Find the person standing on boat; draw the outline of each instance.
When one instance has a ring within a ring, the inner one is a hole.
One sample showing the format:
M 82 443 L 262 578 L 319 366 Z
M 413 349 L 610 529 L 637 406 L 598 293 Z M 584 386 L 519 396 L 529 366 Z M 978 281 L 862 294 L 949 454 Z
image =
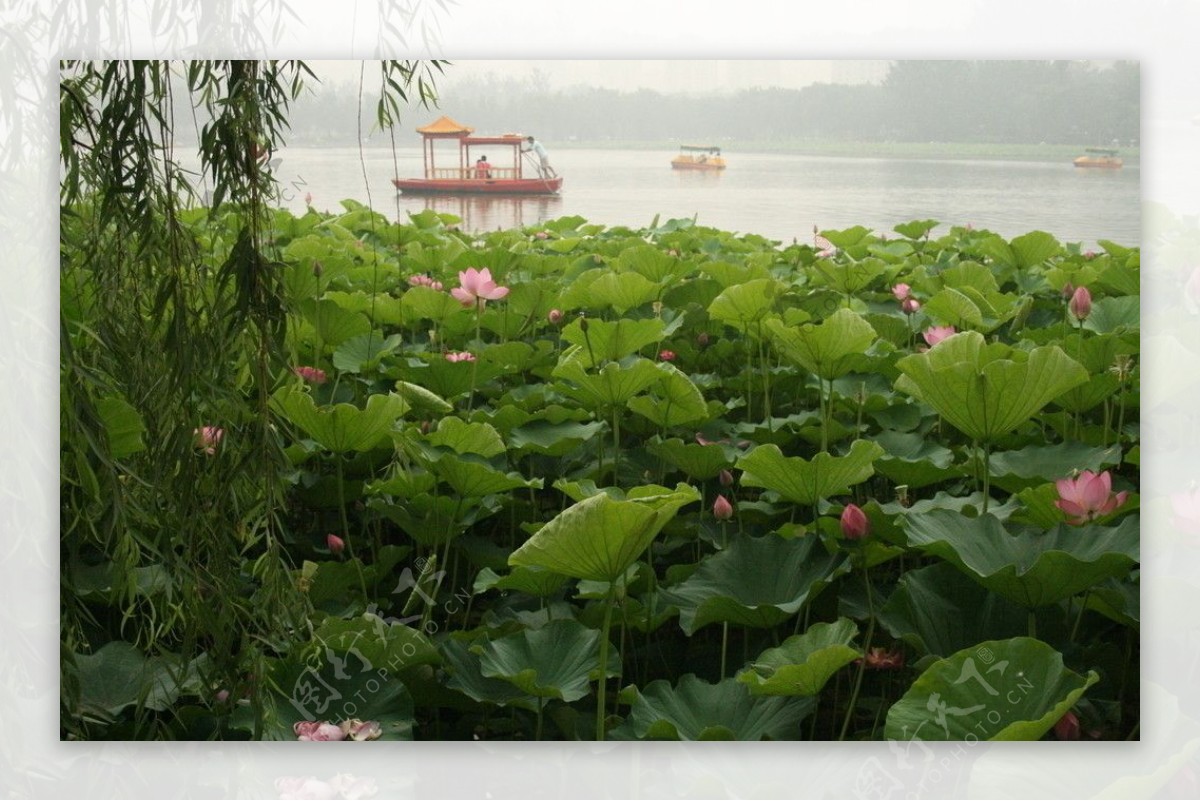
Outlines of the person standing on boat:
M 557 177 L 557 173 L 550 164 L 548 154 L 544 146 L 532 136 L 526 136 L 526 145 L 521 147 L 522 152 L 527 152 L 532 151 L 538 156 L 540 163 L 539 173 L 543 176 Z
M 491 178 L 491 173 L 490 173 L 492 166 L 487 160 L 486 156 L 481 156 L 477 161 L 475 167 L 475 177 L 481 179 L 486 179 Z

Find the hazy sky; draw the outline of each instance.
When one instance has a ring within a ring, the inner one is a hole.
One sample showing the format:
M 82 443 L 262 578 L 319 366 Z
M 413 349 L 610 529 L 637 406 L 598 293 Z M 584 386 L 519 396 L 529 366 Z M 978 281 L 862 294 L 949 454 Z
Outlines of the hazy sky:
M 813 83 L 851 83 L 878 82 L 886 75 L 888 61 L 776 60 L 455 60 L 437 84 L 445 91 L 459 81 L 480 79 L 489 76 L 535 82 L 553 89 L 563 89 L 575 85 L 601 86 L 624 91 L 646 88 L 666 92 L 736 91 L 741 89 L 774 87 L 798 89 Z M 309 62 L 324 82 L 358 81 L 360 62 L 341 61 Z

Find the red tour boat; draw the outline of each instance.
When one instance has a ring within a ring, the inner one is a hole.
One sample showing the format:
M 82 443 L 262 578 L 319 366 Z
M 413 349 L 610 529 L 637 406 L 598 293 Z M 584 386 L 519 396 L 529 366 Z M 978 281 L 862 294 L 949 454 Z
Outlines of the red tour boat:
M 471 136 L 475 129 L 462 125 L 445 115 L 434 122 L 417 130 L 423 137 L 424 178 L 393 179 L 393 184 L 404 194 L 451 194 L 546 195 L 558 193 L 563 183 L 562 176 L 540 177 L 536 161 L 529 158 L 529 176 L 524 172 L 521 146 L 527 139 L 522 135 L 510 133 L 497 136 Z M 448 158 L 443 152 L 443 159 L 458 163 L 454 166 L 438 166 L 435 162 L 435 145 L 440 139 L 457 142 L 457 156 Z M 492 160 L 490 154 L 503 152 L 503 148 L 509 148 L 512 155 L 511 166 L 500 166 L 501 159 Z M 483 164 L 472 158 L 472 147 L 479 156 L 490 156 Z

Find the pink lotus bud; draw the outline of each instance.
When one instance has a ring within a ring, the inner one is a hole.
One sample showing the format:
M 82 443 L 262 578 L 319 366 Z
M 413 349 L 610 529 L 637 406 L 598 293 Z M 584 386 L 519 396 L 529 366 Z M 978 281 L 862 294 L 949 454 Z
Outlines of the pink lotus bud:
M 853 504 L 847 504 L 840 518 L 840 524 L 842 535 L 846 538 L 852 540 L 858 540 L 866 537 L 870 529 L 870 523 L 862 509 Z
M 1060 740 L 1078 740 L 1080 737 L 1080 722 L 1074 712 L 1068 711 L 1054 726 L 1054 730 L 1056 737 Z
M 901 301 L 901 308 L 904 313 L 910 315 L 916 313 L 920 308 L 920 303 L 914 298 L 908 297 Z
M 721 486 L 728 487 L 734 483 L 734 476 L 727 468 L 720 471 L 718 478 Z
M 719 495 L 714 503 L 712 511 L 713 515 L 717 520 L 724 521 L 731 519 L 734 513 L 734 506 L 724 496 Z
M 535 237 L 539 240 L 545 240 L 549 238 L 549 232 L 542 230 L 544 231 L 539 231 L 535 233 Z
M 892 287 L 891 292 L 898 301 L 902 301 L 910 296 L 910 286 L 904 283 L 898 283 Z
M 1090 313 L 1092 305 L 1092 301 L 1090 293 L 1086 287 L 1081 286 L 1076 289 L 1069 302 L 1068 309 L 1072 315 L 1081 321 L 1087 318 Z
M 1061 296 L 1065 301 L 1070 299 L 1074 293 L 1075 288 L 1071 282 L 1067 282 L 1063 287 L 1061 291 Z
M 668 362 L 673 362 L 676 358 L 676 353 L 670 350 L 665 349 L 660 352 L 659 356 L 660 360 Z
M 1089 249 L 1084 252 L 1083 255 L 1085 259 L 1090 260 L 1094 259 L 1098 254 L 1094 251 Z
M 420 426 L 420 430 L 423 435 L 427 435 L 433 428 L 432 421 L 426 420 L 421 422 Z
M 702 348 L 706 348 L 710 343 L 710 335 L 706 332 L 701 332 L 697 337 L 697 343 L 698 347 Z
M 221 689 L 216 693 L 215 698 L 218 703 L 225 703 L 230 696 L 230 692 L 226 689 Z
M 561 324 L 564 317 L 563 312 L 559 309 L 555 308 L 548 311 L 547 318 L 551 324 L 556 326 Z
M 327 535 L 327 545 L 331 553 L 336 556 L 341 554 L 345 547 L 345 541 L 340 537 L 332 533 Z
M 307 206 L 311 206 L 313 198 L 311 192 L 305 194 L 305 202 Z

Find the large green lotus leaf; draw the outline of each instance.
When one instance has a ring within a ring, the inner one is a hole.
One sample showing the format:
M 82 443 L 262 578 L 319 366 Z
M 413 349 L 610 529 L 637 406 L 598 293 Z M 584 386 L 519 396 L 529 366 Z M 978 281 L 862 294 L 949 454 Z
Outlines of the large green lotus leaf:
M 308 660 L 300 662 L 294 658 L 268 661 L 270 675 L 262 682 L 274 689 L 263 698 L 268 708 L 261 737 L 265 740 L 295 741 L 294 723 L 304 720 L 324 720 L 336 723 L 353 718 L 378 722 L 382 731 L 380 740 L 411 740 L 415 722 L 413 698 L 399 675 L 411 665 L 400 659 L 375 661 L 356 649 L 342 651 L 335 648 L 307 651 Z M 253 732 L 256 718 L 250 706 L 239 706 L 231 717 L 230 726 Z
M 940 275 L 944 287 L 962 290 L 969 287 L 986 296 L 995 293 L 999 292 L 999 286 L 993 271 L 981 263 L 970 261 L 966 261 L 950 267 L 942 271 Z
M 703 273 L 709 276 L 724 288 L 745 284 L 757 280 L 766 280 L 771 277 L 766 267 L 754 264 L 733 264 L 726 261 L 703 262 L 702 269 Z M 739 319 L 736 327 L 740 327 L 745 321 Z
M 816 708 L 814 698 L 754 698 L 732 677 L 712 685 L 690 673 L 681 677 L 675 688 L 665 678 L 654 681 L 641 690 L 634 689 L 630 714 L 627 722 L 612 732 L 613 739 L 676 740 L 693 741 L 716 740 L 752 741 L 801 739 L 800 722 Z
M 529 452 L 553 456 L 563 456 L 576 450 L 583 443 L 592 439 L 605 428 L 605 423 L 598 421 L 583 423 L 567 420 L 556 424 L 545 420 L 533 420 L 513 429 L 509 435 L 509 442 L 512 450 L 518 454 Z
M 828 553 L 817 536 L 790 539 L 769 535 L 761 538 L 737 537 L 727 549 L 705 558 L 686 580 L 661 592 L 664 603 L 677 605 L 680 610 L 680 625 L 689 636 L 709 623 L 729 622 L 752 627 L 767 628 L 778 624 L 795 614 L 833 580 L 850 569 L 844 552 Z
M 945 657 L 984 639 L 1000 639 L 1026 633 L 1029 615 L 1026 610 L 997 594 L 989 591 L 949 563 L 939 563 L 904 573 L 879 613 L 879 622 L 894 636 L 900 638 L 923 654 Z
M 299 307 L 302 314 L 314 327 L 321 341 L 327 346 L 336 346 L 353 337 L 370 333 L 372 328 L 371 322 L 365 315 L 345 310 L 334 301 L 327 299 L 310 299 L 302 302 Z
M 852 369 L 861 356 L 877 338 L 875 331 L 864 318 L 849 309 L 839 309 L 819 324 L 807 323 L 795 328 L 787 326 L 782 321 L 774 320 L 766 322 L 773 342 L 782 355 L 809 371 L 827 380 L 837 378 Z
M 837 248 L 845 249 L 860 244 L 871 235 L 871 229 L 859 225 L 843 230 L 821 230 L 820 235 L 824 237 Z
M 330 649 L 339 653 L 353 652 L 375 666 L 391 664 L 393 671 L 428 664 L 436 664 L 441 660 L 435 647 L 421 632 L 397 622 L 389 622 L 372 613 L 365 613 L 353 619 L 327 618 L 313 632 L 312 641 L 307 648 L 314 650 Z
M 597 371 L 589 372 L 585 364 L 587 354 L 576 346 L 566 352 L 552 374 L 556 378 L 565 379 L 575 386 L 563 390 L 592 408 L 624 407 L 629 400 L 661 379 L 662 375 L 655 363 L 643 358 L 638 358 L 627 364 L 609 362 Z
M 1015 264 L 1019 269 L 1024 269 L 1038 265 L 1062 251 L 1062 246 L 1051 234 L 1041 231 L 1033 231 L 1012 239 L 1009 243 L 1015 257 Z
M 1090 670 L 1086 678 L 1064 667 L 1061 654 L 1039 640 L 1019 636 L 1014 639 L 986 641 L 960 651 L 931 665 L 888 712 L 884 737 L 894 741 L 1039 740 L 1100 677 Z
M 969 519 L 954 511 L 937 510 L 905 516 L 903 523 L 909 546 L 947 560 L 983 586 L 1029 609 L 1061 601 L 1109 578 L 1123 576 L 1137 563 L 1139 556 L 1139 522 L 1136 515 L 1125 516 L 1117 527 L 1060 525 L 1048 531 L 1033 529 L 1010 533 L 997 518 L 989 514 Z
M 962 475 L 963 469 L 954 465 L 954 455 L 952 451 L 916 432 L 885 431 L 872 439 L 884 448 L 885 454 L 875 461 L 877 471 L 899 485 L 906 485 L 912 490 Z
M 629 310 L 636 308 L 657 298 L 662 287 L 635 272 L 620 273 L 606 272 L 591 284 L 588 290 L 589 307 L 611 307 L 621 316 Z
M 651 384 L 646 394 L 632 399 L 627 403 L 630 410 L 647 418 L 660 427 L 664 428 L 703 421 L 708 417 L 708 407 L 700 391 L 687 375 L 669 363 L 659 363 L 657 367 L 663 375 L 657 383 Z
M 1137 630 L 1140 626 L 1140 578 L 1138 570 L 1121 580 L 1112 579 L 1091 589 L 1085 597 L 1086 608 L 1092 609 L 1121 624 Z
M 335 453 L 368 450 L 387 438 L 394 424 L 408 409 L 408 403 L 395 393 L 371 394 L 363 410 L 347 403 L 318 407 L 312 396 L 299 387 L 287 386 L 276 392 L 271 401 L 276 410 L 325 448 Z
M 658 284 L 662 284 L 673 278 L 687 274 L 692 268 L 688 263 L 666 253 L 654 245 L 643 244 L 623 249 L 614 262 L 622 281 L 635 273 Z
M 832 288 L 844 295 L 855 294 L 868 286 L 886 271 L 886 262 L 879 258 L 868 258 L 861 261 L 837 261 L 826 259 L 819 259 L 812 267 L 812 282 L 814 286 L 824 286 Z M 878 250 L 883 246 L 870 244 L 869 249 Z M 907 243 L 893 243 L 893 245 L 911 248 Z
M 75 654 L 75 661 L 80 690 L 79 704 L 82 711 L 92 714 L 116 715 L 132 705 L 158 711 L 169 708 L 177 699 L 182 689 L 172 666 L 162 657 L 147 658 L 133 644 L 120 640 L 112 640 L 92 654 Z
M 332 358 L 334 366 L 342 372 L 356 373 L 369 372 L 377 368 L 381 360 L 392 353 L 402 344 L 403 338 L 399 333 L 385 338 L 380 332 L 373 332 L 364 335 L 360 335 L 347 340 L 337 347 Z
M 704 480 L 716 477 L 723 470 L 732 467 L 739 452 L 735 447 L 717 444 L 703 445 L 685 442 L 677 437 L 663 441 L 650 443 L 646 448 L 649 452 L 661 458 L 694 479 Z
M 577 357 L 588 369 L 604 362 L 616 362 L 663 338 L 665 331 L 663 322 L 658 317 L 638 320 L 622 319 L 614 321 L 587 319 L 587 332 L 582 329 L 582 320 L 578 319 L 563 328 L 561 336 L 567 342 L 580 347 Z
M 406 320 L 429 320 L 442 325 L 449 317 L 464 313 L 463 305 L 446 291 L 440 291 L 424 286 L 413 286 L 406 290 L 401 299 L 401 309 Z
M 1102 334 L 1140 329 L 1140 296 L 1128 296 L 1104 298 L 1094 302 L 1089 315 L 1083 323 L 1083 328 Z
M 570 577 L 614 582 L 646 549 L 657 534 L 683 506 L 700 500 L 699 491 L 687 485 L 679 484 L 674 491 L 659 491 L 649 495 L 618 500 L 604 494 L 591 496 L 569 507 L 550 521 L 508 558 L 511 566 L 539 566 Z
M 1079 413 L 1089 411 L 1115 395 L 1120 385 L 1120 381 L 1116 375 L 1107 372 L 1091 376 L 1087 382 L 1068 391 L 1055 399 L 1055 403 L 1060 407 L 1070 412 Z
M 740 329 L 766 318 L 773 310 L 779 291 L 779 285 L 774 279 L 764 278 L 751 280 L 729 286 L 708 305 L 708 313 L 711 318 Z
M 1098 279 L 1099 283 L 1116 295 L 1135 296 L 1140 295 L 1140 269 L 1115 261 L 1107 266 L 1101 273 Z
M 117 396 L 107 396 L 96 402 L 96 412 L 104 427 L 108 442 L 108 453 L 114 459 L 121 459 L 141 451 L 146 447 L 142 438 L 145 428 L 143 421 L 135 408 L 122 398 Z
M 1039 347 L 1028 352 L 1016 350 L 999 343 L 986 345 L 982 333 L 964 332 L 945 339 L 925 353 L 911 355 L 896 361 L 896 367 L 904 374 L 896 380 L 896 388 L 929 404 L 950 423 L 972 439 L 990 441 L 1024 423 L 1058 395 L 1088 379 L 1086 370 L 1056 346 Z
M 861 656 L 861 651 L 850 645 L 859 632 L 854 622 L 846 618 L 839 618 L 835 623 L 815 623 L 802 634 L 789 637 L 778 647 L 766 650 L 746 669 L 737 676 L 738 681 L 747 685 L 752 695 L 815 696 L 838 670 Z
M 490 568 L 486 567 L 481 570 L 473 586 L 473 592 L 477 595 L 492 589 L 507 591 L 511 590 L 521 592 L 536 597 L 547 597 L 559 591 L 567 581 L 567 577 L 542 568 L 521 566 L 513 569 L 506 575 L 500 575 Z
M 512 683 L 504 679 L 487 677 L 482 674 L 479 655 L 471 651 L 468 646 L 459 640 L 447 639 L 439 646 L 450 676 L 445 685 L 479 702 L 536 710 L 538 702 L 535 698 L 519 689 Z
M 980 328 L 983 324 L 983 315 L 978 305 L 964 293 L 955 288 L 944 288 L 922 306 L 924 313 L 942 325 L 950 325 L 960 328 Z
M 988 461 L 992 482 L 1012 493 L 1048 481 L 1054 481 L 1072 474 L 1073 470 L 1088 470 L 1098 473 L 1106 466 L 1119 464 L 1121 460 L 1121 449 L 1115 445 L 1105 448 L 1094 447 L 1078 442 L 1064 442 L 1051 445 L 1030 445 L 1015 451 L 1006 451 L 991 454 Z
M 761 445 L 737 461 L 737 467 L 745 472 L 740 481 L 745 486 L 771 489 L 793 503 L 811 506 L 819 500 L 848 492 L 849 488 L 870 478 L 874 473 L 873 462 L 884 454 L 884 449 L 876 443 L 868 440 L 855 440 L 847 455 L 838 458 L 826 452 L 816 453 L 811 461 L 798 457 L 785 457 L 777 445 Z
M 912 243 L 901 240 L 879 244 L 872 244 L 868 246 L 868 251 L 873 255 L 890 264 L 899 264 L 915 252 Z
M 436 394 L 424 387 L 404 381 L 395 381 L 396 393 L 408 402 L 414 410 L 442 414 L 447 414 L 453 410 L 453 406 Z
M 894 226 L 892 230 L 910 239 L 919 239 L 925 236 L 940 224 L 938 220 L 925 219 L 923 220 L 916 220 Z
M 434 445 L 448 448 L 459 454 L 477 454 L 484 457 L 492 457 L 505 453 L 505 445 L 499 433 L 495 428 L 486 423 L 466 422 L 456 417 L 444 417 L 439 421 L 437 429 L 428 435 L 428 441 Z
M 472 645 L 471 650 L 478 655 L 481 673 L 485 677 L 506 680 L 526 694 L 541 698 L 557 698 L 569 703 L 581 699 L 589 693 L 589 680 L 601 679 L 598 666 L 601 633 L 574 620 L 553 620 L 539 629 L 526 630 L 482 644 Z M 604 676 L 614 676 L 620 673 L 620 659 L 613 648 L 610 652 Z
M 503 493 L 519 488 L 533 488 L 540 489 L 543 485 L 542 478 L 528 479 L 515 472 L 502 472 L 481 458 L 473 454 L 444 454 L 428 467 L 460 496 L 477 498 L 489 495 Z

